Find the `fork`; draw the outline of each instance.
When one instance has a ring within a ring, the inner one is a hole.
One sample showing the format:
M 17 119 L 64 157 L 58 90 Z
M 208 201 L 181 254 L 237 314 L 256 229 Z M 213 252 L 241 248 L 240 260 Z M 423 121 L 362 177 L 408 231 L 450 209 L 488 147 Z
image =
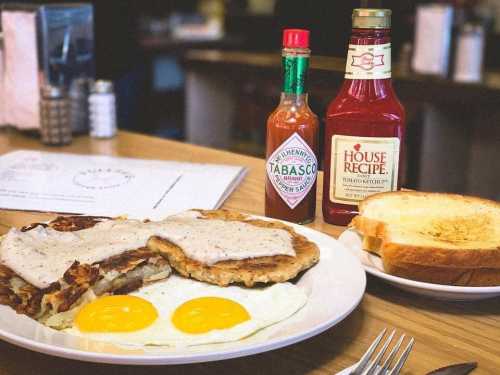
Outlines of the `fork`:
M 375 354 L 377 348 L 386 334 L 387 330 L 383 329 L 357 364 L 350 370 L 349 375 L 398 375 L 405 363 L 414 345 L 414 338 L 412 337 L 393 367 L 390 368 L 405 338 L 405 334 L 402 334 L 382 364 L 382 360 L 397 331 L 393 330 L 382 345 L 381 349 Z M 371 361 L 371 359 L 374 354 L 374 358 Z

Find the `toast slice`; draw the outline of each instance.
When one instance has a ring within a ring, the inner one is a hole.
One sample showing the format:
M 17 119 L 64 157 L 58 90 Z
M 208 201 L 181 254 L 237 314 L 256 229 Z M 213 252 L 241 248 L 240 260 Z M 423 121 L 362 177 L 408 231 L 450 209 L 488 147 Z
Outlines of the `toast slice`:
M 370 236 L 364 236 L 362 245 L 363 249 L 369 252 L 373 253 L 377 255 L 380 255 L 380 251 L 382 243 L 382 239 L 378 237 Z
M 453 194 L 416 192 L 392 192 L 373 195 L 361 202 L 359 215 L 353 219 L 352 226 L 363 235 L 363 248 L 382 257 L 386 272 L 418 280 L 459 285 L 500 285 L 500 203 L 484 199 Z
M 392 263 L 385 260 L 383 262 L 385 272 L 395 276 L 420 281 L 438 284 L 461 286 L 496 286 L 500 285 L 500 269 L 494 268 L 458 268 L 431 266 L 425 266 L 407 263 Z

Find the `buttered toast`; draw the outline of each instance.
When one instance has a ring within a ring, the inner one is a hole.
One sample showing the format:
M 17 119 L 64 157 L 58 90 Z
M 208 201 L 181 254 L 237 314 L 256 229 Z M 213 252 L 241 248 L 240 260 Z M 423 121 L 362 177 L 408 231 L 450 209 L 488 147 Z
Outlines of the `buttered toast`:
M 484 199 L 451 194 L 415 192 L 392 192 L 373 195 L 360 204 L 360 213 L 351 224 L 363 237 L 363 249 L 381 255 L 386 272 L 411 279 L 447 284 L 479 286 L 484 285 L 500 285 L 500 203 Z

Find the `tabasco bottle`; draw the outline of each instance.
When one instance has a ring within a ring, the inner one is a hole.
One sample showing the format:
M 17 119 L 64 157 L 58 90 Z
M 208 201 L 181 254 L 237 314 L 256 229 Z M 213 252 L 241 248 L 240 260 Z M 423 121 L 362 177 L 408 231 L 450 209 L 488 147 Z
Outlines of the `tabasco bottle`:
M 353 27 L 348 50 L 345 78 L 338 95 L 329 105 L 326 116 L 323 203 L 323 215 L 326 222 L 339 225 L 346 225 L 357 213 L 358 202 L 371 194 L 399 189 L 402 173 L 403 145 L 405 130 L 405 112 L 392 87 L 391 74 L 390 9 L 353 9 Z
M 309 31 L 297 29 L 286 29 L 283 34 L 282 64 L 283 68 L 283 87 L 279 106 L 270 114 L 267 123 L 266 166 L 267 175 L 266 187 L 265 212 L 266 216 L 302 224 L 311 222 L 315 219 L 318 142 L 318 117 L 309 109 L 306 87 L 306 77 L 310 58 L 309 41 Z

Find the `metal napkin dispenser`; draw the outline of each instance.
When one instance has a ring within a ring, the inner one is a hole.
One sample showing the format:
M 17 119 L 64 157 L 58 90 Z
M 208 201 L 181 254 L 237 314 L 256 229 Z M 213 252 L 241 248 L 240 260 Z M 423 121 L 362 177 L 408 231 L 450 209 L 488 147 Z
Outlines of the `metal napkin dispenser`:
M 7 3 L 1 7 L 1 23 L 3 40 L 0 44 L 0 125 L 11 125 L 21 129 L 38 129 L 40 125 L 39 100 L 41 86 L 50 85 L 63 87 L 70 89 L 75 81 L 85 79 L 94 79 L 95 72 L 93 17 L 93 5 L 82 3 L 73 3 L 42 5 L 32 5 L 13 3 Z

